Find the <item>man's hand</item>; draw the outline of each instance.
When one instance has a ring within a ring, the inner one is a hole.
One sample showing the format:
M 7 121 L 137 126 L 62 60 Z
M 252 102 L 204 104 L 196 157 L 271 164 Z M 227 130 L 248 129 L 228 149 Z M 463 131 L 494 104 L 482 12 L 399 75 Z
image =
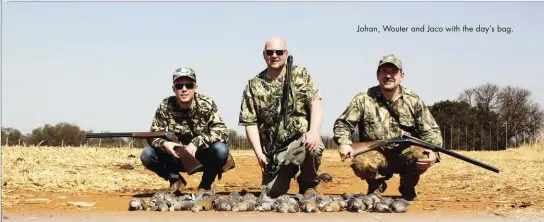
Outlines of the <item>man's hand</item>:
M 256 154 L 256 155 L 258 162 L 261 167 L 261 169 L 264 173 L 265 166 L 267 163 L 267 157 L 261 152 L 257 153 Z
M 338 151 L 343 162 L 344 161 L 351 156 L 351 154 L 353 150 L 351 145 L 341 145 L 338 147 Z
M 307 148 L 311 151 L 315 150 L 317 148 L 319 140 L 320 140 L 320 135 L 318 131 L 313 131 L 311 130 L 309 131 L 303 135 L 303 142 L 306 148 Z
M 429 158 L 423 159 L 419 159 L 416 163 L 416 167 L 417 171 L 421 174 L 423 173 L 433 165 L 436 161 L 437 157 L 434 151 L 428 149 L 424 149 L 424 153 L 425 153 L 429 154 Z
M 182 144 L 171 142 L 165 142 L 164 144 L 163 142 L 163 147 L 164 147 L 167 153 L 177 158 L 179 158 L 179 157 L 175 151 L 174 152 L 174 147 L 177 146 L 183 146 Z

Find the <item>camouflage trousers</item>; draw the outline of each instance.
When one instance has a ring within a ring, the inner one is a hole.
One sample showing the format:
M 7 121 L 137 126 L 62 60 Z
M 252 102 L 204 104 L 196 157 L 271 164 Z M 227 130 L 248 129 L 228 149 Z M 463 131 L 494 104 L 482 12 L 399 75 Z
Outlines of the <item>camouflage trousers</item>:
M 412 198 L 416 196 L 415 191 L 415 187 L 419 181 L 420 175 L 416 168 L 417 159 L 428 158 L 428 154 L 424 152 L 423 148 L 416 146 L 409 146 L 407 147 L 398 147 L 392 150 L 381 150 L 383 149 L 374 150 L 361 154 L 353 158 L 351 165 L 350 165 L 355 174 L 362 179 L 366 180 L 368 184 L 368 193 L 376 193 L 380 194 L 384 192 L 387 187 L 385 181 L 389 179 L 396 173 L 400 175 L 400 183 L 399 190 L 403 196 L 407 196 Z
M 314 151 L 310 151 L 298 145 L 302 141 L 302 137 L 291 143 L 291 145 L 296 144 L 297 148 L 304 149 L 307 151 L 303 153 L 303 158 L 294 157 L 292 158 L 302 159 L 300 165 L 296 164 L 300 161 L 287 160 L 289 155 L 285 155 L 286 150 L 278 154 L 280 156 L 285 156 L 286 160 L 291 163 L 284 165 L 283 163 L 276 174 L 272 176 L 265 172 L 262 173 L 262 185 L 266 185 L 268 193 L 268 195 L 274 198 L 287 193 L 290 188 L 290 182 L 300 170 L 300 174 L 297 178 L 297 182 L 299 186 L 299 192 L 303 193 L 305 191 L 310 188 L 314 188 L 320 183 L 317 179 L 319 169 L 324 148 L 323 140 L 319 140 L 316 148 Z M 299 145 L 303 146 L 305 145 L 301 144 Z

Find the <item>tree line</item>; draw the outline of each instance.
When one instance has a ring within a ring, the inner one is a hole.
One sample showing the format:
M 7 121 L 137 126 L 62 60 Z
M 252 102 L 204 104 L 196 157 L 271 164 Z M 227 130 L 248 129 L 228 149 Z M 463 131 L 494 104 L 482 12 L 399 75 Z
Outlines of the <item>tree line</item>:
M 501 87 L 495 84 L 488 83 L 475 87 L 466 89 L 460 93 L 456 99 L 438 101 L 428 107 L 440 127 L 444 142 L 443 147 L 447 149 L 486 150 L 502 150 L 508 147 L 516 147 L 528 142 L 535 141 L 540 138 L 544 123 L 544 112 L 538 103 L 534 102 L 530 90 L 514 86 L 507 86 Z M 142 148 L 148 145 L 145 139 L 125 138 L 85 138 L 85 134 L 93 132 L 82 130 L 78 125 L 62 122 L 55 125 L 47 124 L 34 129 L 30 133 L 24 134 L 17 129 L 11 127 L 1 128 L 1 145 L 40 146 L 68 146 L 75 147 L 82 146 L 105 147 L 129 147 Z M 251 149 L 246 137 L 229 128 L 230 149 Z M 323 141 L 327 148 L 337 148 L 331 136 L 323 136 Z M 356 129 L 353 137 L 354 141 L 358 141 L 358 133 Z

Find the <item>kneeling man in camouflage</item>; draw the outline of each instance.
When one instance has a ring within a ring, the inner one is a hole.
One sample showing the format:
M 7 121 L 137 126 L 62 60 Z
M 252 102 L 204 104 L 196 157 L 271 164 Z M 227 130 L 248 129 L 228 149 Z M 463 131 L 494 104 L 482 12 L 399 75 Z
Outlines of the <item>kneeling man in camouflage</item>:
M 370 88 L 355 95 L 347 107 L 334 123 L 334 140 L 339 146 L 338 150 L 342 158 L 350 156 L 352 152 L 352 132 L 358 127 L 359 141 L 364 142 L 389 139 L 408 133 L 425 141 L 441 147 L 442 139 L 439 127 L 422 99 L 414 92 L 400 85 L 404 77 L 401 60 L 396 56 L 391 54 L 382 57 L 379 63 L 376 74 L 379 85 Z M 401 144 L 403 145 L 393 148 L 383 148 L 363 153 L 354 157 L 352 161 L 351 166 L 355 174 L 368 183 L 368 194 L 373 194 L 381 195 L 387 188 L 385 181 L 391 178 L 394 173 L 398 173 L 400 177 L 399 191 L 405 200 L 412 201 L 417 197 L 415 189 L 421 175 L 436 162 L 439 161 L 439 156 L 434 151 L 420 147 Z
M 196 75 L 193 69 L 187 67 L 176 69 L 173 74 L 173 84 L 172 89 L 175 95 L 163 99 L 156 110 L 154 118 L 152 122 L 151 131 L 168 131 L 174 133 L 178 138 L 181 144 L 161 138 L 149 138 L 148 142 L 151 146 L 144 149 L 140 157 L 143 165 L 165 180 L 170 182 L 170 192 L 179 192 L 187 183 L 179 173 L 190 170 L 184 168 L 178 153 L 174 147 L 183 147 L 203 165 L 203 172 L 202 179 L 198 187 L 199 193 L 209 191 L 216 177 L 220 179 L 223 173 L 234 167 L 234 162 L 227 146 L 228 138 L 228 130 L 220 114 L 216 103 L 209 97 L 201 93 L 197 93 Z

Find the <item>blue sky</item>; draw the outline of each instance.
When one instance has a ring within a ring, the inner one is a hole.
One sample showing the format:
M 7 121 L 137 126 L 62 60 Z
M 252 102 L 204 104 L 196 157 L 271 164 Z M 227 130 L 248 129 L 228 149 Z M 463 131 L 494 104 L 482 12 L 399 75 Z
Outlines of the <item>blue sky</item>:
M 163 98 L 171 95 L 171 74 L 174 69 L 186 66 L 196 69 L 200 92 L 211 96 L 217 103 L 228 127 L 243 133 L 243 128 L 237 125 L 242 91 L 248 80 L 266 67 L 261 52 L 266 40 L 277 35 L 284 38 L 296 64 L 306 66 L 322 91 L 324 108 L 323 135 L 332 135 L 332 124 L 354 95 L 366 88 L 376 85 L 375 70 L 380 57 L 391 52 L 403 58 L 406 76 L 403 84 L 420 95 L 428 105 L 440 100 L 455 99 L 463 89 L 486 83 L 520 86 L 532 90 L 534 100 L 544 105 L 544 91 L 541 87 L 544 44 L 544 2 L 538 2 L 311 2 L 205 2 L 199 3 L 177 2 L 126 2 L 122 3 L 106 2 L 83 3 L 79 2 L 48 3 L 3 2 L 2 15 L 2 127 L 14 127 L 27 132 L 46 123 L 55 124 L 62 121 L 78 124 L 84 129 L 116 131 L 148 131 L 157 105 Z M 384 33 L 356 33 L 357 25 L 375 26 L 381 29 L 381 25 L 423 26 L 506 26 L 513 28 L 513 33 Z

